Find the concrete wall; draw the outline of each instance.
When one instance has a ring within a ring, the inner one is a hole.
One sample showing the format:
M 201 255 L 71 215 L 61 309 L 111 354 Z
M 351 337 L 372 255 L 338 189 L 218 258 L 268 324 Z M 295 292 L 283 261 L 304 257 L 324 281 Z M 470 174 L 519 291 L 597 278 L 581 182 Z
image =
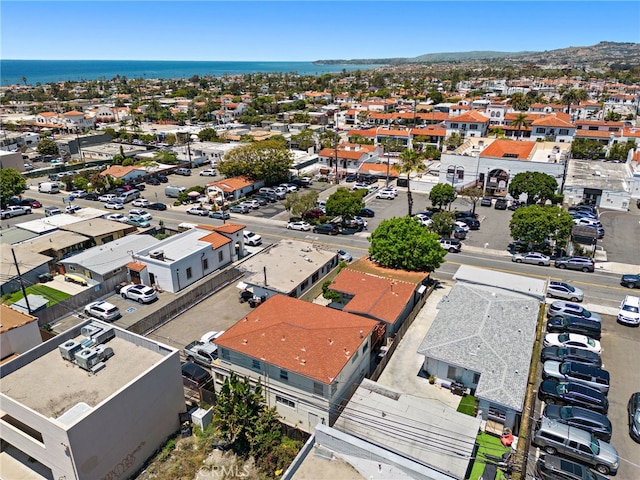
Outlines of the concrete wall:
M 42 338 L 39 330 L 37 321 L 33 321 L 17 328 L 13 328 L 2 334 L 0 334 L 0 353 L 3 358 L 15 353 L 21 354 L 32 348 L 42 342 Z

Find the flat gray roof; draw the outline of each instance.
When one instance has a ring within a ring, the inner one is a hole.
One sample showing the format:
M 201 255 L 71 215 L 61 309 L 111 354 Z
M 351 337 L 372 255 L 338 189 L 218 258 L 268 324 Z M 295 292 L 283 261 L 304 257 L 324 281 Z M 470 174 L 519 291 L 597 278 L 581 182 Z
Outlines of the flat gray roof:
M 278 291 L 287 294 L 338 254 L 337 252 L 329 251 L 308 242 L 287 239 L 283 239 L 274 244 L 269 248 L 241 263 L 238 268 L 250 274 L 242 281 L 246 283 Z M 265 285 L 265 267 L 266 271 L 267 282 Z
M 611 191 L 620 191 L 629 192 L 629 187 L 626 180 L 633 175 L 626 163 L 601 162 L 590 160 L 580 160 L 572 159 L 569 163 L 567 172 L 566 185 L 606 190 Z
M 445 363 L 479 373 L 480 377 L 475 396 L 520 412 L 525 398 L 533 345 L 535 341 L 540 301 L 524 295 L 493 287 L 463 283 L 456 283 L 447 296 L 443 298 L 437 315 L 418 349 L 418 353 Z
M 453 277 L 456 281 L 495 287 L 505 290 L 532 296 L 543 302 L 546 298 L 546 281 L 539 279 L 522 275 L 512 274 L 476 267 L 465 265 L 461 265 L 456 272 Z
M 21 249 L 39 253 L 51 250 L 59 250 L 86 242 L 89 238 L 78 233 L 63 231 L 56 231 L 43 235 L 22 242 L 15 247 Z
M 131 225 L 111 220 L 100 218 L 92 218 L 94 219 L 80 221 L 72 224 L 61 226 L 60 229 L 71 232 L 84 233 L 89 234 L 95 237 L 117 232 L 130 230 L 135 231 L 135 227 Z
M 162 250 L 164 255 L 163 263 L 170 264 L 178 260 L 188 257 L 194 253 L 213 248 L 211 242 L 199 240 L 202 238 L 214 232 L 197 228 L 192 228 L 177 235 L 173 235 L 150 246 L 137 250 L 137 257 L 149 257 L 150 252 L 158 250 Z
M 38 237 L 37 233 L 32 232 L 22 229 L 14 227 L 11 227 L 0 229 L 0 244 L 5 245 L 13 244 L 24 241 L 29 239 Z
M 85 337 L 80 334 L 81 327 L 92 322 L 87 321 L 17 357 L 0 368 L 1 375 L 0 390 L 2 394 L 30 408 L 46 417 L 58 418 L 82 402 L 93 408 L 134 380 L 175 350 L 113 326 L 100 322 L 95 323 L 106 328 L 114 328 L 115 337 L 104 344 L 113 349 L 114 355 L 105 361 L 105 367 L 92 376 L 75 364 L 62 358 L 57 346 L 71 339 L 81 342 Z

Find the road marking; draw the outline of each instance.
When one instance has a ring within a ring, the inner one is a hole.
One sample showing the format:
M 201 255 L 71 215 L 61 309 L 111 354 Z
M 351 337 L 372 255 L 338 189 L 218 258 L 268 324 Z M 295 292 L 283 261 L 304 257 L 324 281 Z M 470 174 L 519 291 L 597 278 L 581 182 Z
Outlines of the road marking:
M 132 313 L 136 311 L 137 309 L 134 307 L 130 307 L 125 310 L 128 313 Z

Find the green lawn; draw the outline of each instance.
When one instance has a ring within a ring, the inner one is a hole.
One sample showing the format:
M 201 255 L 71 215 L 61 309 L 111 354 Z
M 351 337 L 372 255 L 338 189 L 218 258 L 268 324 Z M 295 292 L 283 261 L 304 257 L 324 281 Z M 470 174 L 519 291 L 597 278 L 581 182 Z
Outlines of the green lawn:
M 27 294 L 38 295 L 44 296 L 48 300 L 47 307 L 49 307 L 61 301 L 71 297 L 71 295 L 40 284 L 36 284 L 26 288 Z M 12 304 L 24 298 L 21 290 L 11 295 L 9 295 L 5 303 Z
M 457 409 L 458 412 L 466 414 L 472 416 L 476 416 L 476 407 L 477 401 L 475 397 L 470 395 L 463 396 Z
M 485 463 L 483 454 L 486 453 L 493 456 L 500 456 L 510 450 L 510 447 L 505 447 L 500 443 L 500 438 L 483 432 L 477 436 L 476 441 L 479 446 L 476 455 L 477 460 L 474 463 L 469 480 L 478 480 L 484 469 Z M 498 473 L 495 479 L 505 479 L 504 474 L 498 468 Z

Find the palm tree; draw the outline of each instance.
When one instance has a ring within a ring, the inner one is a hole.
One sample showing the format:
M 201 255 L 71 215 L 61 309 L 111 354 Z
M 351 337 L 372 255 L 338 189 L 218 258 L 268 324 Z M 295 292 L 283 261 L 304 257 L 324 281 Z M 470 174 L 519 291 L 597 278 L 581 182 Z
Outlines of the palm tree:
M 567 105 L 567 113 L 571 116 L 571 104 L 578 104 L 582 101 L 587 100 L 588 96 L 587 92 L 583 89 L 570 89 L 565 91 L 562 95 L 562 102 Z
M 410 186 L 410 177 L 412 172 L 422 172 L 426 170 L 426 166 L 418 152 L 412 149 L 405 149 L 400 155 L 401 162 L 398 166 L 398 171 L 407 175 L 407 185 L 408 191 L 407 195 L 408 201 L 408 215 L 411 216 L 413 204 L 412 194 Z
M 527 116 L 525 113 L 519 113 L 511 123 L 511 125 L 518 128 L 519 136 L 522 139 L 522 135 L 521 131 L 522 127 L 526 127 L 527 123 L 526 124 Z

